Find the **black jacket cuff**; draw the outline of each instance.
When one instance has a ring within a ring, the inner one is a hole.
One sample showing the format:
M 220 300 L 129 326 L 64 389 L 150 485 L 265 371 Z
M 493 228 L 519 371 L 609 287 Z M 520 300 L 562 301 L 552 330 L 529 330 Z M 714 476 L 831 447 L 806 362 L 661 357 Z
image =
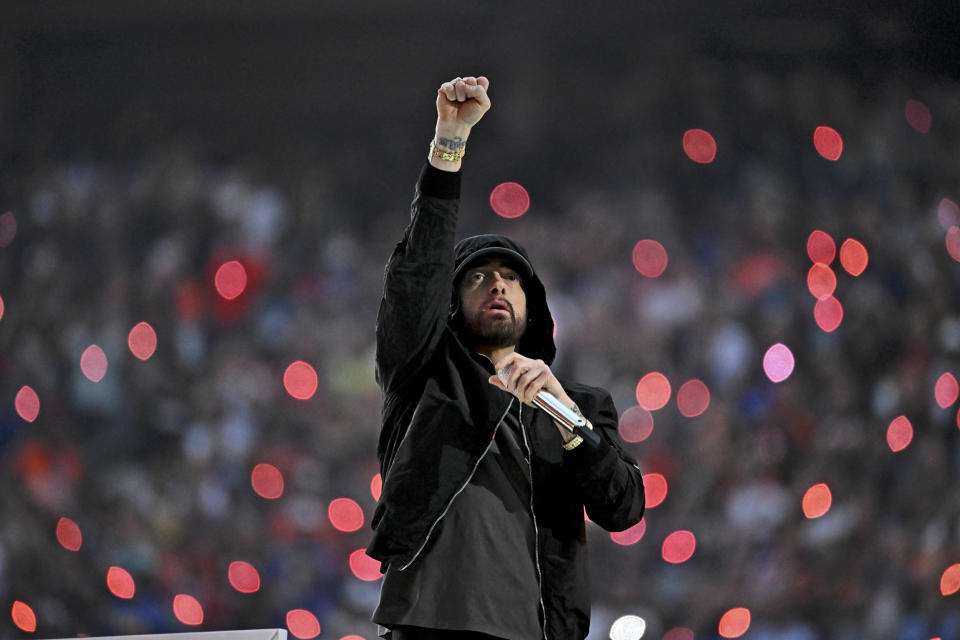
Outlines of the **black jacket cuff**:
M 449 172 L 438 169 L 425 162 L 418 181 L 420 194 L 441 199 L 459 199 L 461 190 L 461 171 Z

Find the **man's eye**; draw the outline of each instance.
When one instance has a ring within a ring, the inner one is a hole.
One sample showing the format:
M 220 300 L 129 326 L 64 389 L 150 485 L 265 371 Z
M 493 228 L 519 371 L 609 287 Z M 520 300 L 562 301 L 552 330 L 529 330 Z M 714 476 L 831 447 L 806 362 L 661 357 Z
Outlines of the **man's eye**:
M 508 274 L 506 277 L 507 280 L 515 281 L 519 281 L 519 277 L 515 274 Z

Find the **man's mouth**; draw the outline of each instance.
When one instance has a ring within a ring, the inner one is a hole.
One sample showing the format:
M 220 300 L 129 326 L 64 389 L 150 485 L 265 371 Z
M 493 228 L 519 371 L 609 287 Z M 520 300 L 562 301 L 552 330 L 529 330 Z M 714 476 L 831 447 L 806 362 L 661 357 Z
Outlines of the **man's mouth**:
M 483 310 L 486 312 L 501 312 L 512 316 L 512 308 L 509 302 L 499 300 L 495 300 L 486 305 Z

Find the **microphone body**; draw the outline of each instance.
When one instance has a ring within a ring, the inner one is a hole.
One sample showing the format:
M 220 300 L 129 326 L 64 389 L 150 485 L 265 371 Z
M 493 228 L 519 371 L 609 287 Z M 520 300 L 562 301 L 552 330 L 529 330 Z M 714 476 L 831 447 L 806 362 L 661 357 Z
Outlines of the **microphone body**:
M 559 401 L 554 395 L 542 389 L 533 400 L 533 404 L 546 412 L 559 424 L 575 435 L 582 437 L 586 441 L 594 445 L 600 442 L 600 436 L 593 430 L 587 427 L 587 420 Z M 505 384 L 508 378 L 511 367 L 505 367 L 497 371 L 498 378 Z

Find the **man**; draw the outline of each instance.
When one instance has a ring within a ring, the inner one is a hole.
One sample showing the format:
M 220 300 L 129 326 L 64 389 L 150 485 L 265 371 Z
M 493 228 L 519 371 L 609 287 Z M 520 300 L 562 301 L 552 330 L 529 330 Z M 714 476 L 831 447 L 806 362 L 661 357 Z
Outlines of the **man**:
M 607 391 L 558 380 L 548 367 L 554 358 L 553 324 L 542 285 L 524 249 L 504 236 L 478 235 L 454 244 L 459 200 L 461 164 L 470 130 L 490 107 L 487 78 L 466 77 L 443 83 L 438 92 L 436 133 L 413 200 L 411 220 L 386 267 L 384 291 L 377 322 L 377 379 L 383 394 L 382 426 L 377 453 L 385 483 L 372 523 L 375 532 L 367 553 L 381 562 L 385 575 L 374 620 L 391 640 L 465 638 L 487 638 L 568 640 L 584 638 L 588 634 L 590 606 L 587 579 L 584 510 L 595 523 L 611 531 L 622 530 L 640 521 L 644 508 L 643 480 L 634 460 L 623 450 L 617 433 L 618 415 Z M 602 437 L 597 445 L 574 436 L 531 403 L 544 390 L 589 420 L 588 426 Z

